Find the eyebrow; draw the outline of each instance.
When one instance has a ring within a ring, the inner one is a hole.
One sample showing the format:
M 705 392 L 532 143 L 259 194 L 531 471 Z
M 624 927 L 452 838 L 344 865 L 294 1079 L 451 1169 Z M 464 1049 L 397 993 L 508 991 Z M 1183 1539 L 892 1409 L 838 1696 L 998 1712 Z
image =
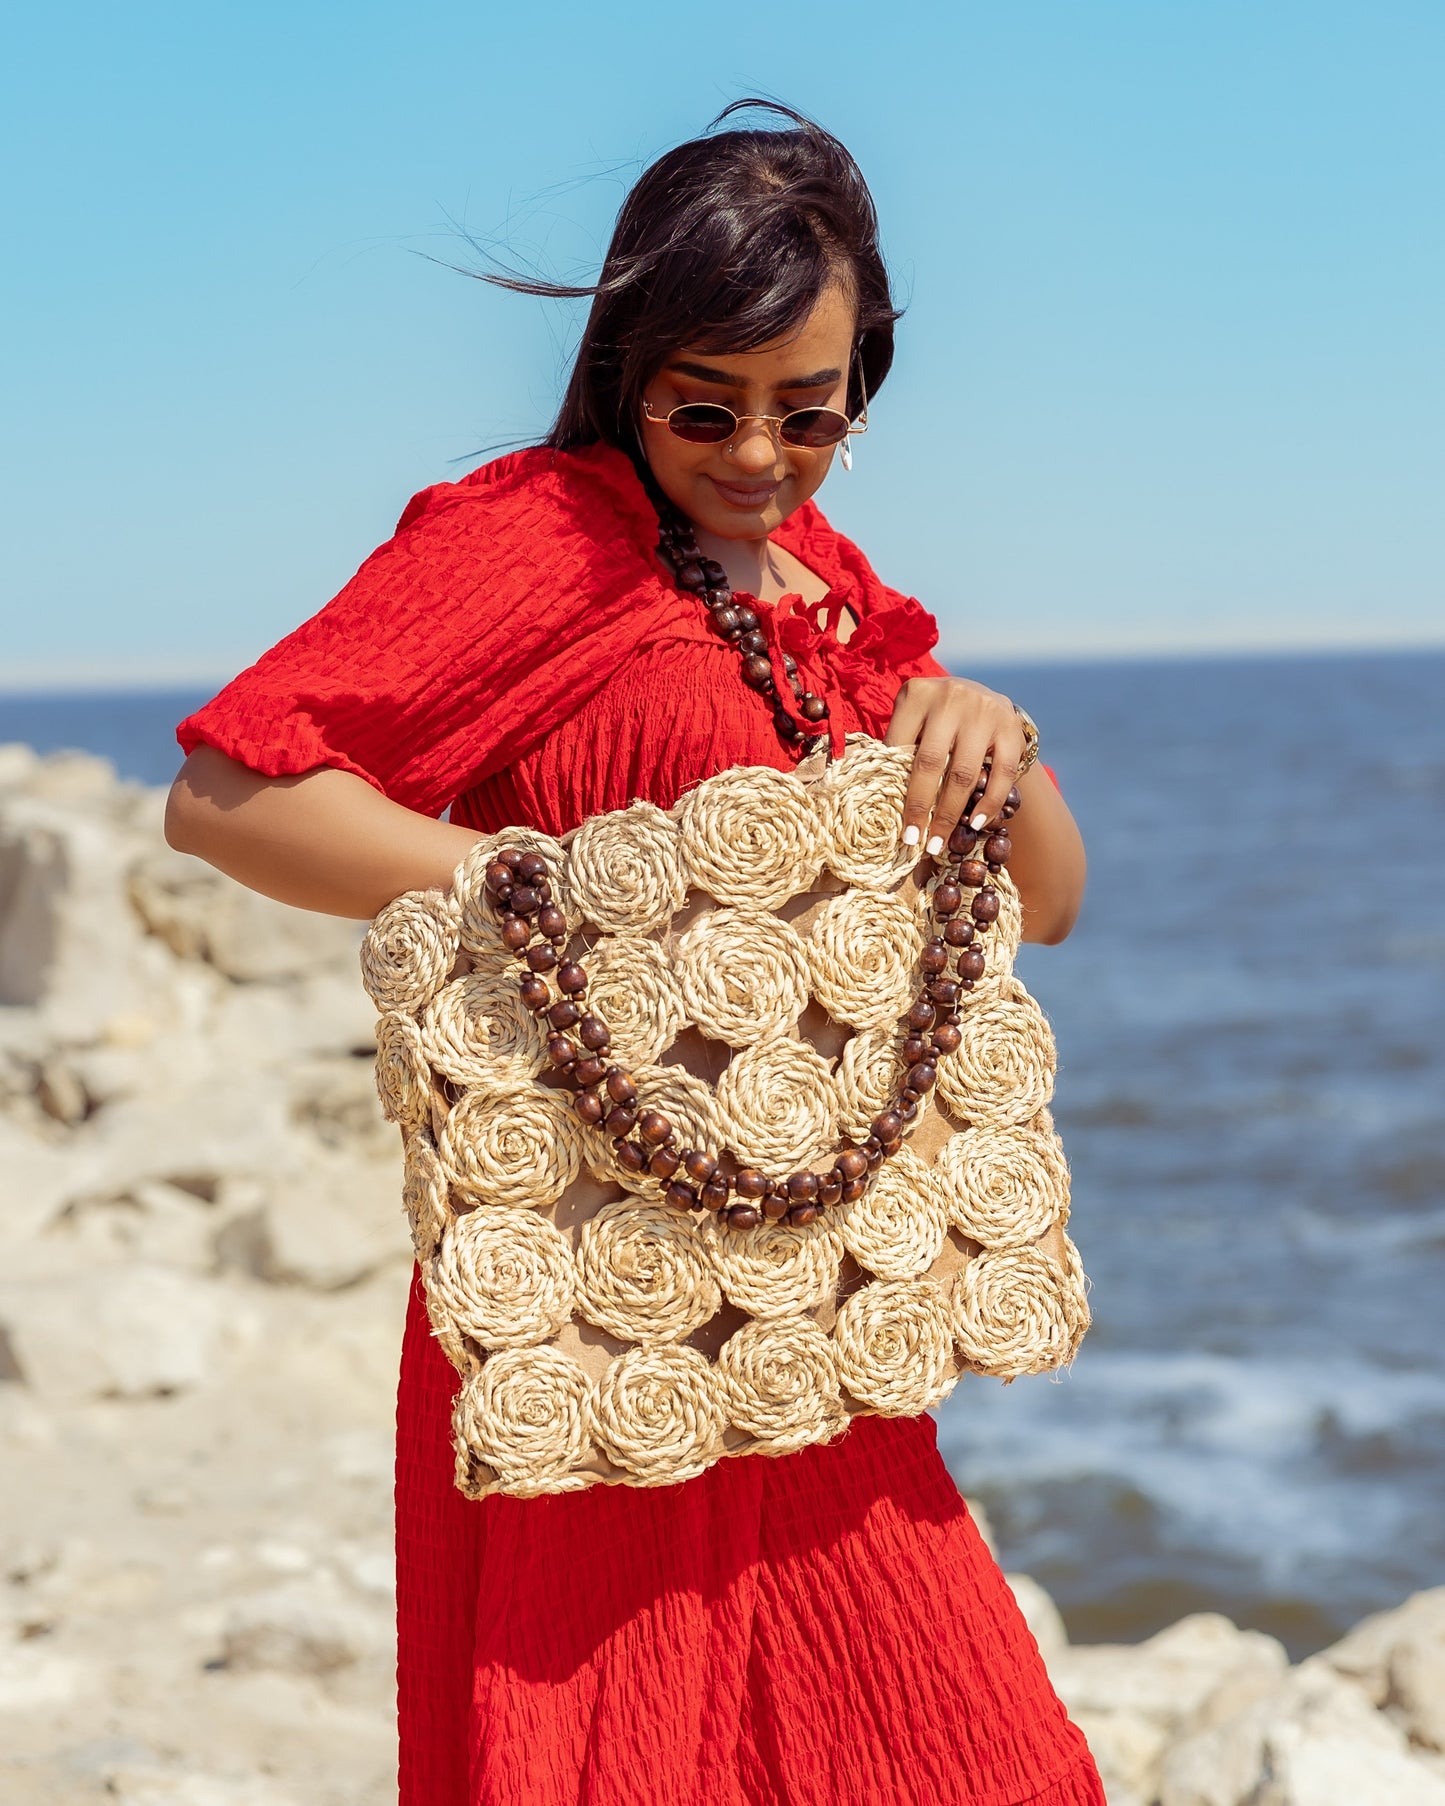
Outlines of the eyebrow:
M 700 363 L 679 359 L 669 362 L 666 369 L 711 384 L 742 389 L 747 386 L 743 377 Z M 803 389 L 835 384 L 843 374 L 840 368 L 830 368 L 787 380 L 776 385 L 779 390 Z

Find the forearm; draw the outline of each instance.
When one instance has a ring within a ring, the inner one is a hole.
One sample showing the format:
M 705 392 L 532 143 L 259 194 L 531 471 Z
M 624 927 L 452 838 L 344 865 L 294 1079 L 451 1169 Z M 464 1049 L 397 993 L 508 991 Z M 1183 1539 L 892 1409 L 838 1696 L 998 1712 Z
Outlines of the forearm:
M 355 774 L 323 768 L 295 777 L 267 778 L 203 745 L 188 758 L 173 785 L 166 809 L 166 838 L 174 848 L 199 857 L 246 886 L 293 906 L 355 919 L 368 919 L 393 898 L 410 889 L 448 886 L 455 867 L 478 838 L 475 832 L 425 817 L 392 802 Z
M 1030 941 L 1054 943 L 1066 938 L 1077 916 L 1084 890 L 1086 866 L 1082 837 L 1065 802 L 1046 772 L 1036 765 L 1017 782 L 1023 804 L 1008 826 L 1014 848 L 1007 869 L 1017 885 L 1023 906 L 1023 939 Z

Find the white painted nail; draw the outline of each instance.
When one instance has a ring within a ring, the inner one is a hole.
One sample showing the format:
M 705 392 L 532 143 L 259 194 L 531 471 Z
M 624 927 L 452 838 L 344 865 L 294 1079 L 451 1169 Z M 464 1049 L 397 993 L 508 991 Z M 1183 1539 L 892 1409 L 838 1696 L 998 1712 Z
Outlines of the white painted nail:
M 935 857 L 942 851 L 944 843 L 941 836 L 932 836 L 926 844 L 926 851 L 929 856 Z
M 970 819 L 969 826 L 972 830 L 977 831 L 983 827 L 988 819 L 985 813 L 980 812 Z
M 920 828 L 916 825 L 911 824 L 904 828 L 902 839 L 905 846 L 916 846 L 920 839 Z

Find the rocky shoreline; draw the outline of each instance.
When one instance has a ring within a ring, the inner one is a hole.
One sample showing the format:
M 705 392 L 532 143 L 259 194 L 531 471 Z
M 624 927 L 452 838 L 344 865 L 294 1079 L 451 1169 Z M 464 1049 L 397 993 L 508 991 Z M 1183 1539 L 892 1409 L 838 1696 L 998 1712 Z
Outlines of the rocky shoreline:
M 163 846 L 160 792 L 118 782 L 102 760 L 0 746 L 0 1438 L 8 1479 L 0 1558 L 0 1797 L 12 1805 L 377 1806 L 394 1798 L 390 1512 L 392 1401 L 410 1254 L 399 1205 L 397 1141 L 377 1111 L 371 1077 L 372 1012 L 356 978 L 356 929 L 268 904 Z M 1070 1646 L 1054 1603 L 1032 1579 L 1012 1578 L 1061 1694 L 1095 1746 L 1113 1806 L 1445 1806 L 1445 1586 L 1363 1623 L 1332 1648 L 1292 1667 L 1275 1639 L 1196 1613 L 1138 1646 Z

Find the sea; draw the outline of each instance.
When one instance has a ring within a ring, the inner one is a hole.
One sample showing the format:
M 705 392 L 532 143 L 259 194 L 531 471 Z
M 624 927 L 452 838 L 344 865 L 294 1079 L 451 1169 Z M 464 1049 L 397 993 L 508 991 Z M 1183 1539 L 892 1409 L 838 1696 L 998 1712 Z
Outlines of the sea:
M 1028 707 L 1090 849 L 1090 884 L 1078 927 L 1062 946 L 1025 948 L 1020 971 L 1054 1023 L 1061 1056 L 1055 1115 L 1073 1166 L 1073 1232 L 1091 1277 L 1094 1324 L 1072 1369 L 1057 1379 L 965 1380 L 938 1413 L 939 1441 L 960 1488 L 986 1505 L 1006 1569 L 1032 1572 L 1057 1599 L 1076 1640 L 1138 1640 L 1190 1610 L 1212 1609 L 1280 1636 L 1296 1658 L 1329 1642 L 1363 1614 L 1445 1580 L 1445 652 L 1025 665 L 974 672 Z M 181 693 L 0 696 L 0 738 L 98 752 L 131 778 L 163 784 L 176 767 L 172 725 L 204 697 Z

